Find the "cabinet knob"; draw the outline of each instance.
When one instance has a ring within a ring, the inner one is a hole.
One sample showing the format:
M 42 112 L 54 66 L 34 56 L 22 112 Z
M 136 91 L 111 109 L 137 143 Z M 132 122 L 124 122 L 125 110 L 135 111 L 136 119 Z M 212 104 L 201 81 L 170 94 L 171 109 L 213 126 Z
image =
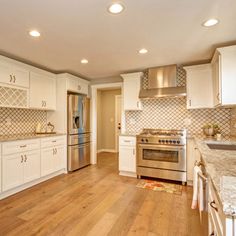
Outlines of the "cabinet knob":
M 23 156 L 25 157 L 24 162 L 28 161 L 27 160 L 27 156 L 25 155 Z
M 24 159 L 23 155 L 21 155 L 21 163 L 23 163 Z
M 12 75 L 10 75 L 10 83 L 11 83 L 13 79 Z
M 15 75 L 13 76 L 14 80 L 13 82 L 16 83 L 16 79 Z

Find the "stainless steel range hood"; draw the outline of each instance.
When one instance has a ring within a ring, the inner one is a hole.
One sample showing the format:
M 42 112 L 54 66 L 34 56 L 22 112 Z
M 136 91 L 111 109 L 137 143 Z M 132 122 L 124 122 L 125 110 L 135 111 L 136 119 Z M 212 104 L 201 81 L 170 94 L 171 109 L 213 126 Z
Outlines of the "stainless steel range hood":
M 148 88 L 146 89 L 141 89 L 139 96 L 140 99 L 149 99 L 165 97 L 173 97 L 186 96 L 186 87 L 183 87 L 177 86 L 177 66 L 175 65 L 169 65 L 171 66 L 167 66 L 152 68 L 148 70 Z

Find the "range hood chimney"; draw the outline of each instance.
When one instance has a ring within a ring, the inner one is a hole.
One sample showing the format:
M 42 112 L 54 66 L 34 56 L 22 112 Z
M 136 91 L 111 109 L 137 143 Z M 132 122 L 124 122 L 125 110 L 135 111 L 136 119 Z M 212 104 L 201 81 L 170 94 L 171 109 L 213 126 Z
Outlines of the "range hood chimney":
M 183 87 L 177 86 L 177 79 L 176 81 L 177 73 L 177 66 L 175 65 L 169 65 L 171 66 L 167 66 L 152 68 L 148 69 L 148 88 L 146 89 L 141 89 L 139 94 L 139 98 L 142 99 L 149 99 L 165 97 L 173 97 L 186 96 L 186 87 Z

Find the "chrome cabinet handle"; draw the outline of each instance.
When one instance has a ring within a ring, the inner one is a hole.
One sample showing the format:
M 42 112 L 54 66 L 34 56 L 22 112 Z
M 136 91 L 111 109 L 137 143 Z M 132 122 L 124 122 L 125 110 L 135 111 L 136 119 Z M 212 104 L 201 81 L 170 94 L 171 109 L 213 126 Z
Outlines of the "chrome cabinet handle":
M 189 100 L 189 105 L 191 108 L 191 100 Z
M 135 149 L 133 149 L 133 155 L 135 155 Z
M 25 157 L 24 162 L 28 161 L 27 160 L 27 156 L 25 155 L 23 156 Z
M 220 101 L 220 93 L 218 93 L 217 96 L 217 100 Z
M 55 148 L 55 154 L 57 154 L 57 148 Z
M 137 108 L 139 108 L 139 100 L 137 103 Z
M 214 200 L 210 202 L 210 205 L 214 210 L 218 212 L 218 208 L 213 204 L 215 204 L 215 200 Z
M 15 75 L 13 75 L 14 81 L 12 82 L 16 83 L 16 79 Z
M 28 146 L 26 145 L 21 145 L 20 148 L 24 148 Z
M 21 163 L 23 163 L 24 159 L 23 155 L 21 155 Z
M 132 141 L 126 140 L 124 140 L 124 142 L 129 143 Z
M 10 81 L 11 83 L 13 78 L 11 74 L 10 76 Z

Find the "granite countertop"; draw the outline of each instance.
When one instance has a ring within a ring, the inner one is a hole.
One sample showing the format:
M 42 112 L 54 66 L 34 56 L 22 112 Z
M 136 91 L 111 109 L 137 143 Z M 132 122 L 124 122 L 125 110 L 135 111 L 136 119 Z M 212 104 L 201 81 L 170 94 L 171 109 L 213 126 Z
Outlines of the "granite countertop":
M 228 137 L 223 137 L 221 141 L 217 141 L 216 139 L 212 138 L 207 138 L 196 136 L 195 138 L 196 144 L 202 156 L 202 160 L 204 163 L 206 171 L 210 178 L 215 188 L 217 194 L 222 204 L 224 213 L 231 216 L 236 216 L 236 189 L 235 185 L 236 181 L 236 151 L 219 150 L 215 150 L 211 149 L 207 146 L 207 143 L 224 144 L 236 144 L 236 139 Z
M 28 133 L 26 134 L 22 134 L 8 135 L 0 136 L 0 142 L 16 141 L 19 140 L 33 139 L 40 138 L 51 137 L 65 135 L 67 134 L 63 133 L 55 133 L 39 134 L 32 133 Z

